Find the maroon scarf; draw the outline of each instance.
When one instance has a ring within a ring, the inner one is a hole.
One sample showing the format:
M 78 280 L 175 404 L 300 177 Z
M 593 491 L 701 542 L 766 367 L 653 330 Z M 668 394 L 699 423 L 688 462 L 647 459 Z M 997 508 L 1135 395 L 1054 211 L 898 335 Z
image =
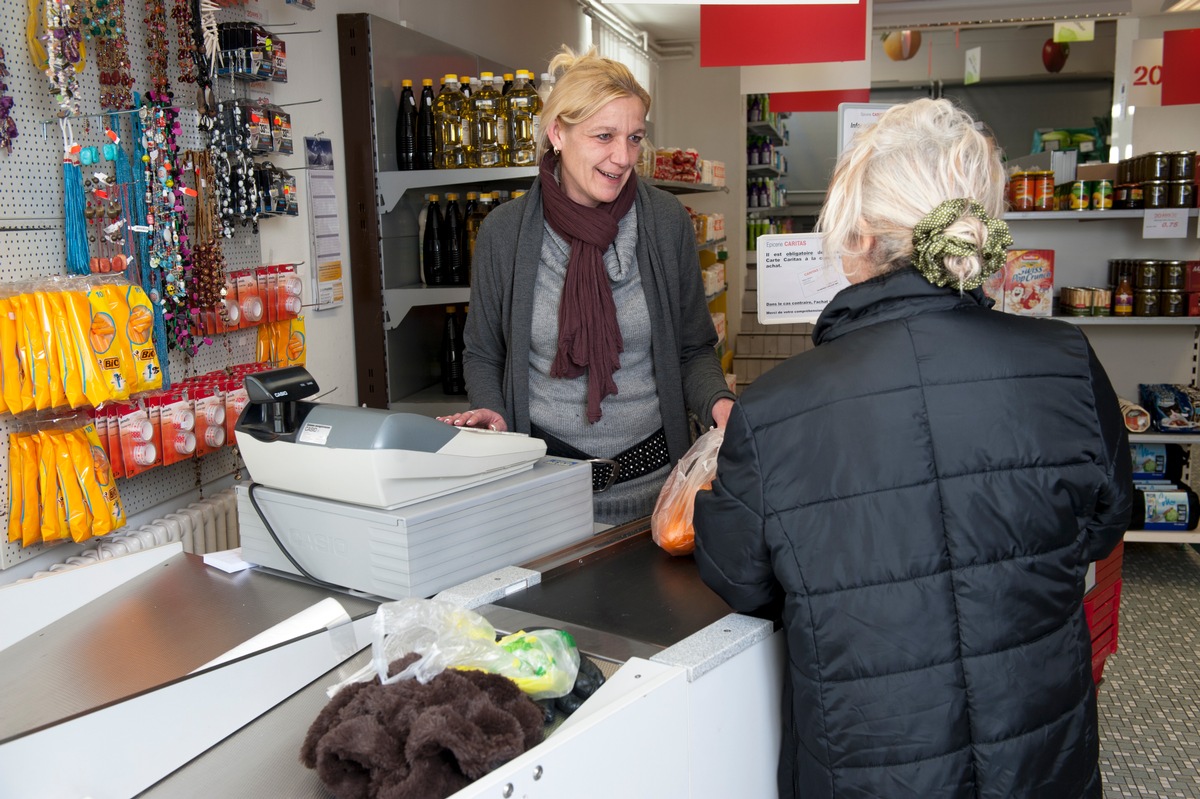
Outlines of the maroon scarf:
M 619 220 L 628 212 L 636 196 L 636 175 L 632 173 L 614 202 L 592 207 L 583 206 L 571 200 L 555 178 L 556 157 L 548 151 L 540 163 L 540 173 L 544 218 L 551 228 L 570 243 L 570 255 L 558 312 L 558 348 L 549 373 L 556 378 L 574 378 L 588 371 L 588 421 L 594 423 L 602 417 L 601 403 L 605 396 L 618 393 L 612 375 L 618 368 L 623 345 L 609 278 L 604 266 L 603 254 L 617 237 Z

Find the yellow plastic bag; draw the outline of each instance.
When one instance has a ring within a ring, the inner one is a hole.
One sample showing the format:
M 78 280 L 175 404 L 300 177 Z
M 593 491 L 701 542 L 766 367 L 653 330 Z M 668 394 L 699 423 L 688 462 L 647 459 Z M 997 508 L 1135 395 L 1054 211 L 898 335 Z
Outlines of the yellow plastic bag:
M 66 521 L 66 529 L 74 542 L 80 543 L 92 537 L 92 517 L 78 477 L 76 473 L 66 431 L 56 429 L 44 432 L 44 436 L 52 442 L 59 490 L 62 499 Z
M 68 432 L 64 438 L 72 469 L 76 477 L 91 518 L 90 534 L 94 536 L 102 536 L 114 530 L 111 505 L 106 499 L 98 477 L 98 468 L 86 435 L 82 429 L 77 428 Z M 108 484 L 112 484 L 111 474 L 106 470 L 104 477 Z M 107 470 L 107 460 L 102 466 Z
M 61 375 L 67 404 L 74 408 L 84 407 L 88 401 L 84 391 L 84 375 L 75 341 L 71 333 L 69 321 L 67 316 L 65 300 L 61 292 L 47 292 L 46 297 L 49 310 L 52 316 L 52 329 L 58 369 Z
M 25 293 L 14 298 L 13 303 L 17 310 L 19 342 L 25 354 L 26 376 L 34 407 L 38 410 L 50 409 L 52 397 L 50 385 L 49 359 L 33 293 Z
M 61 407 L 67 404 L 64 386 L 64 377 L 61 369 L 54 328 L 54 313 L 46 291 L 36 291 L 32 295 L 46 354 L 47 381 L 49 390 L 49 408 Z
M 134 390 L 137 383 L 137 372 L 129 339 L 126 333 L 129 317 L 129 308 L 115 285 L 97 285 L 90 289 L 87 296 L 91 308 L 89 330 L 89 338 L 112 398 L 119 401 L 127 399 Z
M 16 438 L 21 451 L 20 460 L 22 468 L 20 479 L 23 501 L 23 512 L 21 517 L 22 545 L 29 546 L 40 541 L 40 529 L 42 512 L 39 479 L 39 465 L 38 438 L 36 433 L 19 433 Z
M 127 313 L 126 336 L 129 342 L 133 360 L 136 383 L 130 393 L 156 390 L 162 387 L 161 369 L 152 336 L 154 320 L 154 313 L 149 298 L 141 287 L 136 285 L 128 285 L 121 294 Z
M 32 387 L 28 382 L 28 368 L 27 357 L 18 331 L 19 327 L 18 320 L 20 308 L 17 297 L 0 298 L 0 346 L 4 351 L 3 368 L 3 389 L 7 410 L 14 415 L 34 408 Z
M 652 540 L 671 555 L 686 555 L 694 551 L 694 535 L 693 518 L 695 497 L 699 490 L 709 490 L 716 473 L 717 457 L 724 435 L 724 428 L 714 428 L 699 437 L 672 470 L 658 497 L 651 519 Z
M 45 431 L 39 431 L 36 435 L 38 442 L 38 489 L 41 501 L 40 539 L 46 542 L 67 538 L 69 532 L 66 518 L 65 507 L 59 488 L 55 454 L 55 447 Z
M 306 359 L 306 343 L 305 322 L 303 317 L 296 318 L 277 323 L 281 330 L 281 336 L 282 342 L 277 343 L 275 355 L 280 367 L 293 366 L 304 366 Z
M 125 513 L 107 454 L 101 444 L 98 432 L 93 423 L 88 423 L 81 428 L 89 447 L 94 469 L 94 475 L 110 515 L 112 529 L 118 529 L 125 524 Z

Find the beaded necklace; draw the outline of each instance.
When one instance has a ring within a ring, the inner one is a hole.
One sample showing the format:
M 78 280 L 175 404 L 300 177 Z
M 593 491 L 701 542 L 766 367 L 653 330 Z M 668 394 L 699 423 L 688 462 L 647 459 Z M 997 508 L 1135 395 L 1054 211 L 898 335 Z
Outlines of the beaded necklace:
M 167 34 L 167 15 L 164 0 L 145 0 L 145 14 L 147 61 L 150 78 L 151 90 L 163 94 L 169 93 L 170 89 L 168 73 L 169 45 Z
M 196 45 L 194 33 L 194 22 L 192 6 L 192 0 L 175 0 L 171 13 L 176 25 L 177 41 L 177 61 L 179 69 L 179 80 L 184 83 L 196 83 L 198 78 L 198 69 Z
M 125 0 L 89 0 L 83 9 L 83 32 L 98 43 L 96 58 L 99 68 L 101 107 L 107 109 L 127 109 L 133 107 L 131 89 L 133 82 L 127 44 L 125 14 Z
M 18 135 L 18 129 L 15 121 L 12 117 L 13 99 L 7 92 L 9 88 L 5 80 L 9 75 L 5 62 L 4 50 L 0 46 L 0 147 L 3 147 L 8 154 L 12 153 L 14 141 Z
M 78 115 L 80 111 L 79 82 L 75 67 L 82 59 L 82 38 L 78 10 L 76 6 L 64 0 L 45 0 L 44 14 L 46 33 L 43 38 L 46 44 L 47 64 L 45 71 L 50 81 L 55 102 L 60 107 L 59 116 Z

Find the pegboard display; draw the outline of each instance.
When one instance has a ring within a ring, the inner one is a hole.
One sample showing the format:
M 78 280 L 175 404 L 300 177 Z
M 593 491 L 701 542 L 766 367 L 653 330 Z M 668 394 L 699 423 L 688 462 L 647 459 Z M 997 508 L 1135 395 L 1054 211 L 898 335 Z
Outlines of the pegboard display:
M 0 43 L 6 56 L 8 94 L 14 99 L 11 114 L 20 132 L 10 155 L 0 150 L 0 284 L 66 273 L 63 165 L 64 142 L 47 76 L 34 67 L 25 39 L 29 3 L 5 2 L 0 3 Z M 205 457 L 151 470 L 133 478 L 117 481 L 129 517 L 235 472 L 239 463 L 235 448 L 228 447 Z M 214 337 L 214 343 L 190 357 L 172 349 L 169 358 L 169 373 L 173 382 L 255 359 L 256 332 L 252 329 Z M 109 114 L 101 115 L 99 70 L 90 40 L 84 69 L 79 75 L 80 116 L 69 120 L 74 140 L 82 146 L 103 147 Z M 174 22 L 168 16 L 174 3 L 167 0 L 169 51 L 167 63 L 175 104 L 180 108 L 178 144 L 181 150 L 201 149 L 208 144 L 198 129 L 197 85 L 180 82 Z M 134 92 L 144 94 L 149 87 L 145 16 L 142 0 L 126 0 L 125 19 Z M 220 241 L 228 271 L 250 268 L 262 264 L 260 240 L 250 227 L 237 225 L 233 237 Z M 0 521 L 7 530 L 9 480 L 7 440 L 16 423 L 7 414 L 0 418 Z M 223 80 L 213 87 L 219 100 L 245 97 L 270 99 L 271 84 Z M 37 556 L 49 547 L 8 544 L 6 535 L 0 537 L 0 570 Z M 119 114 L 114 128 L 122 138 L 132 135 L 130 114 Z M 240 8 L 221 9 L 218 21 L 233 21 L 248 15 Z M 111 164 L 94 167 L 111 172 Z

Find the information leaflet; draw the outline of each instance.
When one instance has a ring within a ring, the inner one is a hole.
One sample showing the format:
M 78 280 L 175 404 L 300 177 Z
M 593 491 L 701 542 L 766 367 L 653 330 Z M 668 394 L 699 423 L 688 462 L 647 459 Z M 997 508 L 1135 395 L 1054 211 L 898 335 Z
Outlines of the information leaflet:
M 840 258 L 825 256 L 821 234 L 773 234 L 757 237 L 757 278 L 758 320 L 762 324 L 814 323 L 830 300 L 843 288 L 849 285 L 841 269 Z

